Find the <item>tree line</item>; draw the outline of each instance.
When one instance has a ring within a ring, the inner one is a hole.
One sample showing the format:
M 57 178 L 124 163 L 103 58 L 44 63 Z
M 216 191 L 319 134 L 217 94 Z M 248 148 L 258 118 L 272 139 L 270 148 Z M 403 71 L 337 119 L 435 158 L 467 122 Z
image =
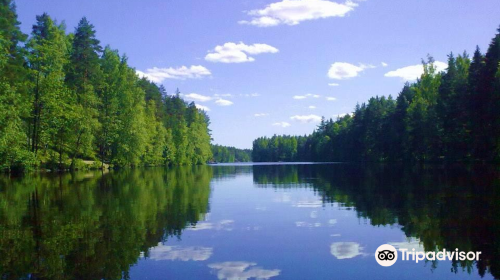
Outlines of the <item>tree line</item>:
M 210 147 L 212 147 L 213 161 L 216 162 L 226 163 L 241 162 L 251 162 L 251 155 L 252 151 L 249 149 L 238 149 L 234 147 L 229 147 L 215 144 Z
M 500 161 L 500 29 L 491 42 L 485 55 L 477 47 L 471 59 L 466 52 L 457 56 L 452 53 L 448 54 L 448 66 L 445 72 L 437 72 L 432 56 L 422 63 L 424 71 L 420 78 L 414 83 L 406 83 L 397 98 L 378 96 L 370 98 L 367 103 L 358 104 L 353 113 L 333 120 L 324 118 L 312 134 L 303 136 L 284 136 L 262 137 L 254 140 L 252 158 L 255 162 L 270 161 Z
M 136 75 L 135 70 L 128 65 L 126 56 L 108 46 L 103 48 L 97 38 L 94 26 L 83 16 L 73 33 L 66 34 L 64 23 L 58 23 L 45 13 L 36 17 L 36 21 L 29 36 L 21 32 L 14 3 L 10 0 L 0 0 L 0 170 L 23 169 L 37 167 L 62 170 L 70 168 L 75 169 L 90 165 L 94 167 L 156 165 L 174 164 L 179 165 L 204 163 L 212 157 L 210 142 L 209 117 L 192 103 L 187 103 L 180 97 L 178 89 L 175 95 L 167 95 L 166 89 Z

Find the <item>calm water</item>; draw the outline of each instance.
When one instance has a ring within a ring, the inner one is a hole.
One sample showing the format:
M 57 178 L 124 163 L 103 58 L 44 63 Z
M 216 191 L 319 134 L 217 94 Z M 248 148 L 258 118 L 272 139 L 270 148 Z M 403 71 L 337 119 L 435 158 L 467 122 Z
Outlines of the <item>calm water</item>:
M 500 277 L 500 170 L 491 166 L 430 166 L 406 168 L 393 165 L 362 166 L 346 164 L 226 165 L 115 171 L 104 175 L 98 172 L 55 175 L 34 175 L 17 178 L 0 177 L 0 275 L 5 279 L 246 279 L 471 279 Z M 420 250 L 443 250 L 483 251 L 479 262 L 398 262 L 390 268 L 377 265 L 373 255 L 377 247 L 385 243 L 392 244 L 396 247 Z

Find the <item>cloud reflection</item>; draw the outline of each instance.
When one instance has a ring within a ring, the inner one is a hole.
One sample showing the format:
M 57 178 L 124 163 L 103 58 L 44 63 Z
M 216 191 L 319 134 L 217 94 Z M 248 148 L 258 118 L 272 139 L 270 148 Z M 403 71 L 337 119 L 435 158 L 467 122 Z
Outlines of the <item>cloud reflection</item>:
M 191 261 L 204 261 L 210 258 L 213 252 L 213 248 L 209 247 L 192 247 L 170 246 L 164 246 L 160 245 L 160 246 L 154 248 L 149 252 L 150 259 L 157 261 L 170 260 Z
M 338 259 L 350 259 L 362 254 L 361 252 L 363 248 L 361 247 L 359 243 L 353 242 L 334 242 L 336 243 L 332 243 L 330 248 L 331 250 L 331 254 Z
M 318 217 L 317 211 L 311 211 L 310 216 L 313 220 L 314 219 Z
M 419 239 L 409 239 L 408 241 L 398 242 L 389 242 L 388 244 L 392 245 L 393 246 L 397 249 L 407 249 L 408 251 L 412 251 L 412 249 L 415 249 L 416 252 L 420 251 L 425 252 L 425 250 Z
M 315 223 L 310 223 L 302 221 L 296 221 L 295 223 L 296 227 L 311 227 L 309 228 L 316 227 L 321 227 L 322 225 L 322 224 L 317 222 Z
M 219 230 L 232 231 L 233 229 L 232 224 L 233 226 L 234 221 L 232 220 L 222 220 L 217 223 L 203 222 L 198 223 L 194 226 L 186 228 L 186 230 L 192 231 L 207 230 Z
M 208 266 L 213 269 L 218 270 L 217 275 L 218 279 L 223 280 L 246 280 L 251 278 L 262 279 L 269 279 L 276 276 L 280 274 L 280 269 L 273 269 L 271 270 L 258 267 L 256 263 L 240 261 L 235 261 L 233 262 L 226 262 L 209 264 Z
M 323 205 L 322 201 L 318 200 L 304 200 L 297 202 L 294 206 L 294 207 L 303 208 L 318 208 L 323 206 Z
M 287 203 L 291 202 L 291 196 L 289 194 L 285 193 L 284 192 L 281 196 L 274 198 L 273 202 L 283 203 Z

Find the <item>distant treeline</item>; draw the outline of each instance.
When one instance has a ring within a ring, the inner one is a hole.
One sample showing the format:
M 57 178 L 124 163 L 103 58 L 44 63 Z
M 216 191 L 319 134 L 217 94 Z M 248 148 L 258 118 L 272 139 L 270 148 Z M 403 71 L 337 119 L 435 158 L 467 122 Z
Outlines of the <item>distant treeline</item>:
M 214 162 L 228 163 L 239 162 L 250 162 L 251 160 L 252 150 L 248 149 L 238 149 L 234 147 L 230 147 L 218 145 L 212 145 L 212 149 L 213 159 Z
M 94 26 L 83 17 L 73 33 L 67 34 L 64 23 L 58 24 L 46 14 L 37 16 L 30 37 L 20 31 L 14 4 L 11 0 L 2 0 L 0 4 L 0 170 L 22 169 L 36 167 L 55 169 L 78 168 L 84 165 L 84 160 L 98 168 L 104 163 L 116 166 L 203 164 L 211 158 L 209 119 L 205 112 L 198 110 L 193 102 L 188 104 L 181 99 L 178 92 L 174 95 L 168 95 L 163 87 L 139 78 L 134 69 L 127 64 L 127 58 L 108 46 L 103 49 L 96 38 Z
M 316 130 L 310 136 L 284 136 L 262 137 L 253 141 L 252 161 L 432 161 L 436 160 L 459 161 L 463 160 L 500 161 L 500 28 L 484 56 L 477 47 L 471 60 L 466 52 L 456 57 L 451 53 L 448 57 L 448 67 L 446 72 L 437 72 L 432 57 L 423 63 L 424 73 L 415 83 L 405 85 L 395 100 L 391 97 L 373 97 L 366 103 L 357 105 L 353 114 L 341 117 L 334 121 L 323 119 Z

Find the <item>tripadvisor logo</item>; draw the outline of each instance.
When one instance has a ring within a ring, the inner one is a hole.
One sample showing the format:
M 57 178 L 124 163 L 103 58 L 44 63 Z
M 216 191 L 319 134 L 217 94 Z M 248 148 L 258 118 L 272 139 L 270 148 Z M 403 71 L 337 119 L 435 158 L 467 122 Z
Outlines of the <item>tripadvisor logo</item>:
M 398 250 L 401 254 L 401 261 L 414 261 L 417 263 L 420 261 L 431 260 L 429 261 L 440 260 L 450 260 L 463 261 L 467 260 L 472 261 L 478 261 L 480 256 L 481 252 L 469 252 L 459 251 L 456 249 L 453 251 L 446 251 L 446 249 L 437 252 L 433 251 L 425 252 L 412 250 L 410 251 L 407 249 L 402 249 L 396 250 L 396 248 L 391 245 L 387 244 L 383 244 L 377 248 L 375 254 L 375 258 L 378 264 L 386 267 L 391 266 L 397 261 L 398 257 Z
M 384 245 L 379 246 L 376 251 L 375 254 L 375 258 L 378 263 L 379 264 L 386 267 L 391 266 L 396 262 L 398 258 L 398 254 L 396 249 L 391 245 L 387 244 L 382 244 Z

